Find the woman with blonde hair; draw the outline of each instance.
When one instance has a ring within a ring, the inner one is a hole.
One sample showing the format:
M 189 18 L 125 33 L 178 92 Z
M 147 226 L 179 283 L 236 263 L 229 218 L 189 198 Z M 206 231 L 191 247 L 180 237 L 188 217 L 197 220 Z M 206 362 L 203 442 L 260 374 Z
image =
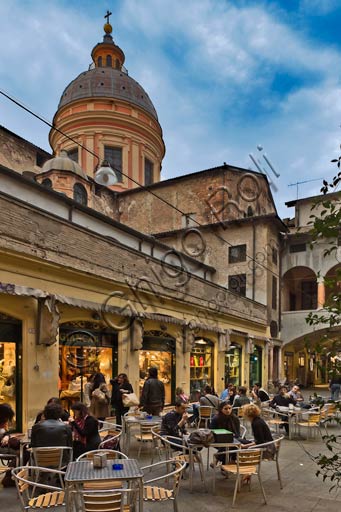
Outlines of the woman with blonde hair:
M 243 406 L 243 417 L 251 422 L 252 431 L 254 438 L 254 442 L 246 444 L 243 444 L 242 448 L 249 448 L 249 447 L 266 443 L 273 441 L 273 437 L 272 436 L 269 427 L 265 421 L 261 417 L 261 409 L 257 405 L 253 404 L 248 404 Z M 275 450 L 274 443 L 266 448 L 263 454 L 263 458 L 272 458 Z

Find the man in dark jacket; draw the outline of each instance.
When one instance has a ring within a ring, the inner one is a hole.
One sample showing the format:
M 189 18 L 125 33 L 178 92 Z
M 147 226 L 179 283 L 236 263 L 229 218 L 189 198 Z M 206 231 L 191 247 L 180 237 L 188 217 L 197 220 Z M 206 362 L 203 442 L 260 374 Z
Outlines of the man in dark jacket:
M 62 413 L 61 406 L 55 403 L 50 403 L 45 406 L 43 413 L 45 420 L 38 423 L 32 427 L 31 442 L 31 448 L 40 447 L 61 446 L 72 447 L 72 433 L 71 428 L 60 420 L 61 415 Z M 65 461 L 69 463 L 69 460 Z
M 289 404 L 296 405 L 296 400 L 288 395 L 288 390 L 284 385 L 279 389 L 279 393 L 275 396 L 269 404 L 270 407 L 276 409 L 276 407 L 289 407 Z M 289 418 L 288 414 L 284 414 L 279 417 L 283 420 L 283 424 L 280 425 L 280 427 L 284 427 L 287 435 L 289 435 Z
M 140 403 L 141 407 L 149 414 L 155 415 L 159 415 L 163 409 L 165 401 L 165 390 L 164 385 L 157 377 L 157 368 L 151 367 L 148 371 L 149 377 L 145 382 L 143 387 L 142 392 Z
M 266 390 L 262 388 L 261 383 L 258 383 L 258 382 L 254 384 L 252 391 L 252 396 L 256 401 L 265 402 L 270 400 L 269 394 L 268 394 Z

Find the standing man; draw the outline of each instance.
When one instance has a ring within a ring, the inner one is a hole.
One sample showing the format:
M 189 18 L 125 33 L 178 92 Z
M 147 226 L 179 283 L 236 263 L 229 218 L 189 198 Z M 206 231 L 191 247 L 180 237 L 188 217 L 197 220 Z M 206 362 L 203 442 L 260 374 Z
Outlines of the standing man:
M 159 416 L 164 407 L 165 399 L 165 391 L 164 384 L 157 378 L 158 374 L 157 368 L 152 367 L 148 369 L 148 377 L 144 384 L 141 397 L 140 404 L 143 409 L 149 414 Z

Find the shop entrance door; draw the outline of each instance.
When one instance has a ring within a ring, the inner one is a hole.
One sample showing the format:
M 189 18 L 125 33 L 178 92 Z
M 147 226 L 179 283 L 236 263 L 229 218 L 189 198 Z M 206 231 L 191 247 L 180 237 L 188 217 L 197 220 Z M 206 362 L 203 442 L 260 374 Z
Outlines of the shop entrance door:
M 284 367 L 286 379 L 288 383 L 292 383 L 294 380 L 294 353 L 292 352 L 285 352 L 284 357 Z
M 252 354 L 250 354 L 250 388 L 252 388 L 255 383 L 258 382 L 262 384 L 262 348 L 256 345 Z
M 241 346 L 237 345 L 238 344 L 234 344 L 230 347 L 229 351 L 225 352 L 225 383 L 232 384 L 236 386 L 241 386 L 241 366 L 242 350 Z
M 22 325 L 21 321 L 9 316 L 0 313 L 0 404 L 4 403 L 8 403 L 15 412 L 15 426 L 13 423 L 11 427 L 18 431 L 22 431 L 22 402 L 21 400 L 22 394 L 21 390 L 22 386 L 22 368 L 21 364 L 22 352 Z
M 176 380 L 175 375 L 175 339 L 164 333 L 161 331 L 151 331 L 144 334 L 143 341 L 142 350 L 140 351 L 139 358 L 140 382 L 139 385 L 141 395 L 143 385 L 148 375 L 148 368 L 152 367 L 156 367 L 158 371 L 158 378 L 164 383 L 165 389 L 165 405 L 174 403 L 175 397 L 175 384 Z

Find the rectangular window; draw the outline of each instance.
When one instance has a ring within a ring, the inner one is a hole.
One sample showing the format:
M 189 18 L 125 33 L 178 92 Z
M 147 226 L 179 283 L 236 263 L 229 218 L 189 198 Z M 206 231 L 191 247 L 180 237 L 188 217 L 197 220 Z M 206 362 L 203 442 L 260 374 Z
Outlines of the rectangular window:
M 118 180 L 118 182 L 122 182 L 123 181 L 122 172 L 122 148 L 118 147 L 111 147 L 105 146 L 104 151 L 104 159 L 108 161 L 110 165 L 113 169 L 114 170 Z
M 246 296 L 246 274 L 240 274 L 236 275 L 230 275 L 228 278 L 228 287 L 230 290 L 243 296 Z
M 302 310 L 313 310 L 317 308 L 317 285 L 316 281 L 302 281 L 301 286 L 301 298 L 302 302 L 301 307 Z
M 154 168 L 153 161 L 152 163 L 149 159 L 145 158 L 145 167 L 144 171 L 145 177 L 145 187 L 154 183 L 154 171 L 153 173 Z
M 300 243 L 302 244 L 295 244 L 290 246 L 289 251 L 291 253 L 305 252 L 306 250 L 306 244 L 304 243 Z
M 276 310 L 277 308 L 277 278 L 274 276 L 272 276 L 272 309 Z
M 242 262 L 246 261 L 246 244 L 241 244 L 243 245 L 238 245 L 230 247 L 229 248 L 229 263 L 235 263 Z
M 272 248 L 272 260 L 273 264 L 277 265 L 278 261 L 278 250 L 276 248 Z
M 75 162 L 78 163 L 78 148 L 74 148 L 67 152 L 68 157 Z

